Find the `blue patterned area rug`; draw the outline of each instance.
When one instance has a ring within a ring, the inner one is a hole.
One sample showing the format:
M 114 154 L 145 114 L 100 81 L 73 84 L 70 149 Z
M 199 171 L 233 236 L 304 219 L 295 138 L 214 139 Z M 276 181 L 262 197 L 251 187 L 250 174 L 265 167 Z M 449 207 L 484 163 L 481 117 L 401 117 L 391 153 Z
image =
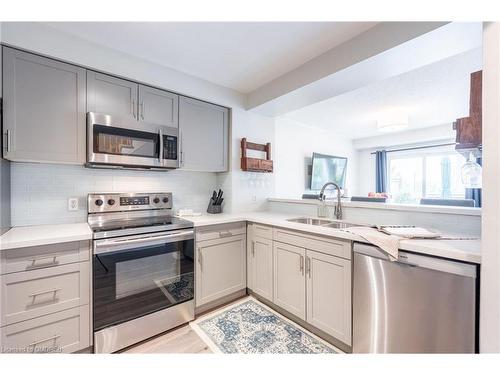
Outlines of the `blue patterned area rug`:
M 259 353 L 278 354 L 293 354 L 306 353 L 310 354 L 321 353 L 336 353 L 335 349 L 329 344 L 252 298 L 247 298 L 242 301 L 203 317 L 191 323 L 192 327 L 214 352 L 224 353 L 255 354 Z

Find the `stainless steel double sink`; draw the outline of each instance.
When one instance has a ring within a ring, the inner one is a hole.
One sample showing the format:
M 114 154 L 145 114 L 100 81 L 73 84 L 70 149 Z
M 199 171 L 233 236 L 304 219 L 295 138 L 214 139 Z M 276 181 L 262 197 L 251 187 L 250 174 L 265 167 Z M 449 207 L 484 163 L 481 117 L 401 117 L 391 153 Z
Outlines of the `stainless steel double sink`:
M 304 224 L 324 227 L 328 228 L 343 229 L 356 226 L 360 226 L 359 224 L 349 223 L 348 222 L 332 220 L 316 218 L 301 217 L 297 218 L 286 219 L 288 220 L 286 221 Z

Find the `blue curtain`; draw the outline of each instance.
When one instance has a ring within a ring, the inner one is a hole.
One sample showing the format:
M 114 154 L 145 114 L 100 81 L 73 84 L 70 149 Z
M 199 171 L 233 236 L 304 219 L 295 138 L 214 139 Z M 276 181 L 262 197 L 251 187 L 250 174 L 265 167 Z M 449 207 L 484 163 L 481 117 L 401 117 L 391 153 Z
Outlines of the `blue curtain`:
M 387 192 L 387 158 L 385 149 L 380 151 L 376 151 L 376 192 L 380 193 Z
M 465 198 L 468 199 L 473 199 L 475 202 L 475 207 L 482 207 L 482 189 L 478 188 L 474 189 L 467 189 L 466 187 L 465 192 Z M 477 163 L 482 166 L 482 158 L 477 158 Z

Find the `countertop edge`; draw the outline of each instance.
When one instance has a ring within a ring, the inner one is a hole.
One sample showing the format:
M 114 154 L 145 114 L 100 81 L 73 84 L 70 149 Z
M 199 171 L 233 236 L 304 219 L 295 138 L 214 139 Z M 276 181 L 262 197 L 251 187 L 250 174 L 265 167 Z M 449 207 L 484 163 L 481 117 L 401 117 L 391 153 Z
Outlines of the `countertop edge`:
M 273 226 L 329 237 L 334 237 L 352 241 L 368 243 L 365 239 L 351 233 L 330 228 L 315 227 L 307 224 L 291 223 L 282 222 L 278 219 L 274 218 L 259 218 L 259 212 L 244 215 L 230 214 L 227 216 L 218 218 L 205 215 L 198 217 L 192 217 L 184 216 L 183 219 L 191 221 L 195 228 L 229 223 L 241 221 L 253 222 Z M 444 249 L 436 244 L 429 244 L 428 241 L 437 241 L 442 244 L 449 243 L 449 240 L 401 240 L 400 250 L 441 257 L 449 259 L 472 263 L 481 264 L 481 255 L 459 250 L 448 249 Z M 479 240 L 469 240 L 475 242 L 476 247 Z M 270 215 L 264 211 L 263 215 Z
M 0 238 L 0 251 L 9 250 L 20 248 L 46 245 L 70 242 L 92 240 L 92 233 L 87 223 L 75 223 L 73 224 L 59 224 L 19 227 L 14 227 L 3 234 Z

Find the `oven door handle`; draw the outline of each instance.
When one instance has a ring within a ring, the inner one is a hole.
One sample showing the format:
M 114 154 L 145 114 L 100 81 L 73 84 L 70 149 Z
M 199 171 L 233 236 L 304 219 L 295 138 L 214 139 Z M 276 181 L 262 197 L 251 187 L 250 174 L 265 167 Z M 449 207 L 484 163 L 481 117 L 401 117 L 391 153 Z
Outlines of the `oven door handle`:
M 114 239 L 107 239 L 94 241 L 94 254 L 100 254 L 117 251 L 134 249 L 138 245 L 144 244 L 151 245 L 156 245 L 184 240 L 194 239 L 194 230 L 188 230 L 186 231 L 181 231 L 167 234 L 157 235 L 149 235 L 144 237 L 127 239 L 128 238 Z

